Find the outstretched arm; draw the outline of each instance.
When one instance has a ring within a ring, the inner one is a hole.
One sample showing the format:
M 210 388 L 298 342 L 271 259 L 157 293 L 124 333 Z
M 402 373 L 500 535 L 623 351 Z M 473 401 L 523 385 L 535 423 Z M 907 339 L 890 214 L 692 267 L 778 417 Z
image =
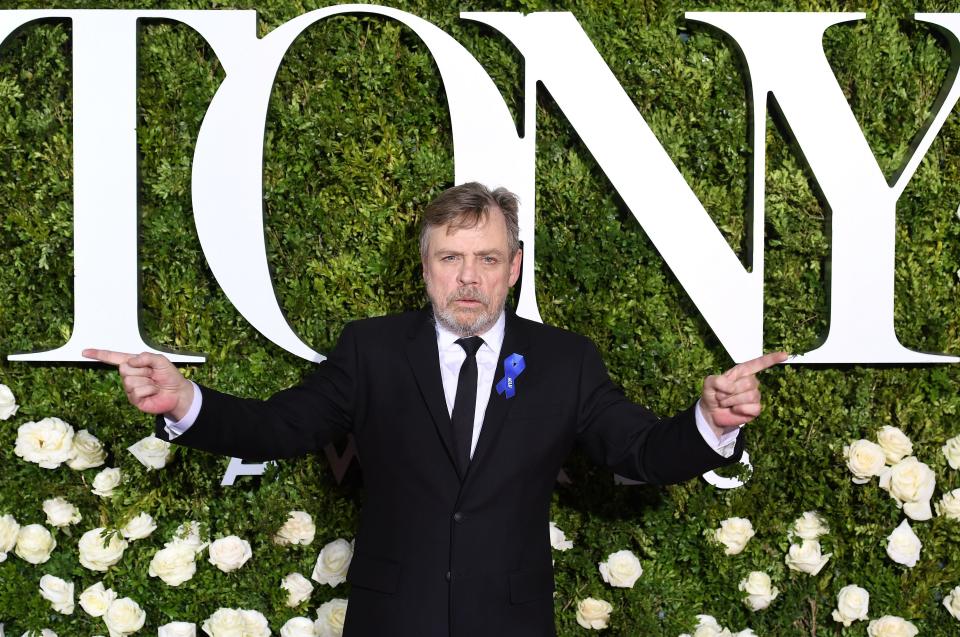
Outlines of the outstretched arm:
M 250 460 L 269 460 L 298 456 L 317 450 L 351 430 L 354 382 L 357 367 L 355 345 L 351 329 L 348 325 L 330 356 L 299 384 L 275 394 L 266 400 L 242 398 L 219 392 L 209 387 L 200 387 L 203 402 L 194 422 L 174 439 L 177 444 Z M 165 416 L 173 421 L 180 421 L 188 412 L 193 402 L 195 387 L 164 356 L 148 353 L 134 355 L 106 350 L 86 349 L 83 355 L 118 367 L 128 399 L 135 407 L 147 413 Z M 159 418 L 156 427 L 158 438 L 170 435 Z

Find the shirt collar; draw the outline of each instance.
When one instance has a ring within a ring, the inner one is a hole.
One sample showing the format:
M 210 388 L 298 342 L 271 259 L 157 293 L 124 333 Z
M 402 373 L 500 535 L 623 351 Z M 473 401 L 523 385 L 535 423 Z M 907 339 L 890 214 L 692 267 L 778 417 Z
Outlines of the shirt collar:
M 485 332 L 478 335 L 485 341 L 483 347 L 487 347 L 495 352 L 499 352 L 503 342 L 505 330 L 505 311 L 501 311 L 500 315 L 497 320 L 491 328 Z M 443 351 L 451 347 L 461 347 L 455 343 L 461 337 L 447 329 L 435 320 L 434 323 L 437 333 L 438 350 Z

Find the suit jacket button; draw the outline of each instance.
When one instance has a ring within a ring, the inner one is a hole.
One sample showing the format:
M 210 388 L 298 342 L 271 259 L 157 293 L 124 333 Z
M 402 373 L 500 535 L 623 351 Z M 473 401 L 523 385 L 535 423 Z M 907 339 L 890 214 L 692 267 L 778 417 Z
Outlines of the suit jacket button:
M 445 573 L 445 580 L 448 582 L 450 582 L 452 577 L 450 570 Z
M 455 512 L 453 516 L 453 520 L 456 522 L 460 522 L 464 519 L 464 515 L 461 512 L 457 511 L 459 512 Z

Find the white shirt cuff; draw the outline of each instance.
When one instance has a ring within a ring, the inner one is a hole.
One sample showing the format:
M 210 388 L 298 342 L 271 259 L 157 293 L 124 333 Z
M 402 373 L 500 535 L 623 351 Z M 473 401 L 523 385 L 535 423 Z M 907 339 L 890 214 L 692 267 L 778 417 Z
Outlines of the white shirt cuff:
M 175 422 L 164 414 L 163 418 L 165 424 L 164 429 L 171 440 L 187 431 L 194 423 L 199 413 L 202 403 L 202 394 L 198 385 L 192 381 L 189 381 L 193 387 L 193 400 L 186 414 L 180 420 Z
M 705 442 L 716 452 L 722 456 L 728 458 L 732 456 L 734 451 L 740 427 L 732 428 L 719 437 L 714 432 L 706 420 L 701 411 L 700 401 L 698 400 L 695 410 L 695 417 L 698 430 Z

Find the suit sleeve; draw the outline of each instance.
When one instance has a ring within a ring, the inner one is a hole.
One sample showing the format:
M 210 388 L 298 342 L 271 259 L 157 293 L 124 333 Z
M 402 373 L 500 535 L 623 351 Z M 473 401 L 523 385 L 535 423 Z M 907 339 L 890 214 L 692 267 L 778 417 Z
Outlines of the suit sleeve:
M 579 388 L 578 441 L 593 461 L 609 467 L 619 475 L 651 484 L 672 484 L 685 481 L 713 469 L 739 461 L 744 445 L 744 433 L 741 429 L 732 457 L 725 458 L 710 447 L 697 429 L 694 411 L 696 404 L 671 418 L 661 419 L 652 412 L 630 401 L 611 380 L 596 348 L 589 340 L 584 339 Z
M 240 398 L 203 386 L 203 403 L 196 420 L 190 428 L 171 442 L 219 454 L 255 461 L 295 457 L 320 450 L 328 443 L 349 433 L 352 429 L 359 361 L 354 330 L 348 324 L 331 354 L 298 385 L 279 392 L 265 400 Z M 155 428 L 157 437 L 168 440 L 162 417 L 157 417 Z

